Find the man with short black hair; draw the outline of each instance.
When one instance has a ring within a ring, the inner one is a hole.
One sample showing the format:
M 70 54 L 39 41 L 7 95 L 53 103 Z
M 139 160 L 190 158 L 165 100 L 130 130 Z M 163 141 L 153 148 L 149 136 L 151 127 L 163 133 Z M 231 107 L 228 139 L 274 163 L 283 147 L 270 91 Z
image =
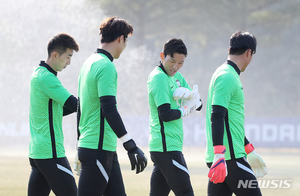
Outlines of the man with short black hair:
M 147 160 L 144 154 L 136 145 L 134 141 L 127 132 L 117 108 L 116 102 L 117 90 L 117 72 L 113 60 L 118 59 L 126 46 L 128 38 L 133 32 L 132 26 L 123 19 L 115 17 L 109 17 L 102 22 L 100 26 L 101 43 L 99 48 L 84 63 L 80 71 L 78 95 L 79 102 L 78 121 L 79 136 L 78 147 L 78 155 L 79 161 L 76 159 L 74 168 L 80 175 L 78 189 L 78 196 L 97 196 L 101 195 L 112 196 L 124 196 L 126 195 L 116 151 L 117 143 L 117 137 L 121 140 L 125 149 L 127 150 L 131 165 L 132 170 L 136 169 L 136 173 L 142 172 L 145 168 L 147 164 Z M 82 166 L 80 171 L 80 162 Z
M 257 39 L 249 32 L 239 31 L 233 34 L 230 39 L 230 47 L 228 50 L 228 56 L 227 61 L 216 70 L 213 75 L 210 82 L 207 102 L 206 119 L 206 126 L 207 144 L 205 160 L 210 169 L 208 175 L 210 179 L 208 186 L 208 196 L 231 196 L 233 193 L 238 196 L 260 196 L 261 194 L 258 184 L 247 188 L 238 188 L 239 181 L 252 181 L 257 182 L 255 177 L 262 177 L 268 172 L 265 164 L 261 157 L 254 151 L 253 145 L 249 142 L 245 136 L 244 123 L 244 96 L 243 87 L 240 78 L 240 73 L 244 71 L 251 61 L 253 56 L 256 52 Z
M 150 132 L 149 145 L 151 158 L 154 164 L 154 168 L 152 173 L 150 185 L 150 196 L 167 196 L 171 189 L 176 196 L 194 196 L 189 173 L 185 160 L 182 153 L 183 143 L 183 122 L 182 118 L 197 110 L 201 110 L 202 105 L 197 85 L 195 85 L 193 91 L 189 86 L 185 79 L 178 70 L 183 66 L 187 53 L 187 49 L 183 41 L 179 39 L 174 38 L 167 41 L 164 45 L 163 51 L 160 53 L 161 63 L 149 74 L 147 86 L 150 110 Z
M 40 66 L 36 68 L 31 77 L 30 94 L 30 108 L 29 112 L 30 132 L 29 160 L 32 169 L 28 186 L 28 196 L 48 196 L 51 190 L 58 196 L 76 196 L 77 189 L 74 177 L 70 166 L 65 154 L 63 142 L 64 138 L 62 128 L 62 117 L 71 113 L 76 112 L 77 108 L 77 98 L 70 94 L 67 89 L 63 87 L 60 81 L 57 77 L 57 73 L 66 68 L 70 63 L 73 54 L 73 50 L 78 51 L 80 47 L 70 35 L 64 33 L 60 33 L 53 37 L 48 44 L 48 56 L 46 61 L 41 61 Z

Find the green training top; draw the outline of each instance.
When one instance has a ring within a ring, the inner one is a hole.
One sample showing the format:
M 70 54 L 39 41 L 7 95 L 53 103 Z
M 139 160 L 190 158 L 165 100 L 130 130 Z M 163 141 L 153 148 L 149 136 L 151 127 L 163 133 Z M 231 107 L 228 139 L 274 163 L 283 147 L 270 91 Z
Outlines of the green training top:
M 80 136 L 78 144 L 78 147 L 82 147 L 92 149 L 100 149 L 102 145 L 102 150 L 112 151 L 116 151 L 117 143 L 117 137 L 116 135 L 102 114 L 100 109 L 101 107 L 100 101 L 100 97 L 105 96 L 117 96 L 117 73 L 116 68 L 109 53 L 108 54 L 98 53 L 94 53 L 85 61 L 80 71 L 79 78 L 79 86 L 78 93 L 80 104 L 80 111 L 81 113 L 79 126 Z M 109 55 L 111 59 L 106 56 Z
M 57 73 L 48 65 L 43 61 L 42 61 L 40 65 L 33 73 L 31 78 L 30 93 L 30 107 L 29 111 L 30 131 L 29 157 L 33 159 L 41 159 L 58 158 L 65 157 L 65 151 L 63 143 L 64 139 L 62 128 L 63 108 L 66 101 L 71 95 L 62 85 L 60 81 L 56 75 Z
M 170 104 L 172 109 L 177 109 L 181 106 L 176 103 L 172 96 L 174 91 L 179 87 L 185 87 L 191 89 L 188 85 L 183 76 L 178 72 L 172 77 L 167 75 L 160 67 L 156 67 L 149 75 L 147 84 L 148 90 L 148 94 L 150 110 L 150 130 L 149 147 L 151 152 L 181 151 L 183 146 L 183 125 L 182 118 L 175 120 L 167 122 L 163 122 L 159 117 L 158 112 L 158 107 L 164 104 Z
M 225 63 L 218 68 L 217 69 L 212 76 L 209 87 L 207 103 L 206 118 L 206 127 L 207 143 L 206 154 L 205 159 L 207 163 L 213 162 L 214 156 L 211 128 L 211 119 L 212 105 L 217 105 L 225 107 L 228 111 L 228 122 L 229 129 L 231 136 L 231 141 L 229 141 L 228 136 L 226 132 L 226 118 L 224 125 L 224 133 L 223 144 L 226 148 L 225 159 L 230 160 L 231 158 L 230 153 L 230 149 L 234 149 L 235 158 L 240 158 L 246 156 L 244 148 L 244 140 L 245 136 L 244 125 L 244 94 L 242 84 L 240 80 L 239 73 L 234 69 L 238 69 L 236 65 L 233 62 L 227 61 L 228 64 Z M 232 143 L 232 146 L 229 145 Z

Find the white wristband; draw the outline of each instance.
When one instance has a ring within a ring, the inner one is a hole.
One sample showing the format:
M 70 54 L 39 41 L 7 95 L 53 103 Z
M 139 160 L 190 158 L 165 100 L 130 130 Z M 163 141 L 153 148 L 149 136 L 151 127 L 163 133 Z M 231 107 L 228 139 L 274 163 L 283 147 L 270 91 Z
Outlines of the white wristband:
M 127 133 L 125 135 L 120 138 L 119 138 L 122 142 L 123 143 L 124 143 L 130 140 L 131 139 L 132 139 L 130 135 Z

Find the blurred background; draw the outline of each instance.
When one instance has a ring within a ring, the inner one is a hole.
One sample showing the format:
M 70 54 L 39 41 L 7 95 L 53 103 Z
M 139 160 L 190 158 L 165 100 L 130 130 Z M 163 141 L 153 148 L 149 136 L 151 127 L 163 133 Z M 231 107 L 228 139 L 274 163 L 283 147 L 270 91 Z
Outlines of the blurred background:
M 210 79 L 215 69 L 227 59 L 227 51 L 231 34 L 238 30 L 248 30 L 256 36 L 258 41 L 257 52 L 248 68 L 241 76 L 245 94 L 246 121 L 245 128 L 250 141 L 259 147 L 300 147 L 300 87 L 299 83 L 300 59 L 299 51 L 300 41 L 300 0 L 285 1 L 281 0 L 217 0 L 212 1 L 202 0 L 187 0 L 183 1 L 165 0 L 153 0 L 149 1 L 137 0 L 78 0 L 74 1 L 68 0 L 20 0 L 8 1 L 0 0 L 0 90 L 1 94 L 0 103 L 0 149 L 10 148 L 27 149 L 30 137 L 28 120 L 29 100 L 29 87 L 31 75 L 41 60 L 46 60 L 47 54 L 47 43 L 54 35 L 60 32 L 65 32 L 73 36 L 80 46 L 79 53 L 74 53 L 70 65 L 62 72 L 57 75 L 64 86 L 77 97 L 77 83 L 79 70 L 85 59 L 94 52 L 99 45 L 99 27 L 102 20 L 109 16 L 118 16 L 126 20 L 134 26 L 134 32 L 120 58 L 114 61 L 118 72 L 118 108 L 127 129 L 136 140 L 139 145 L 147 146 L 149 133 L 148 122 L 149 111 L 146 85 L 148 75 L 158 64 L 160 60 L 159 55 L 165 42 L 170 38 L 181 38 L 186 43 L 188 50 L 188 56 L 180 72 L 184 75 L 190 86 L 198 84 L 201 97 L 204 104 L 203 110 L 184 118 L 185 140 L 185 146 L 205 147 L 205 120 L 206 98 Z M 74 149 L 76 141 L 76 114 L 64 118 L 63 122 L 66 148 Z

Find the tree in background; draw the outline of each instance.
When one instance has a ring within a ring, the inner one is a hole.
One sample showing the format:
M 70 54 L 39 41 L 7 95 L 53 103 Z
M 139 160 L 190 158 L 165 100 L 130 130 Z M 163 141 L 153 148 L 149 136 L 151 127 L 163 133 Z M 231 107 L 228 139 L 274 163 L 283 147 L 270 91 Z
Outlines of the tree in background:
M 195 70 L 193 75 L 188 77 L 194 78 L 195 82 L 200 83 L 199 89 L 206 91 L 212 70 L 221 63 L 220 61 L 223 57 L 224 48 L 228 47 L 228 38 L 235 30 L 250 30 L 258 39 L 258 52 L 252 66 L 248 67 L 251 77 L 244 78 L 244 83 L 246 96 L 251 98 L 246 103 L 251 107 L 247 107 L 248 116 L 299 116 L 300 104 L 297 100 L 300 94 L 300 88 L 297 82 L 297 77 L 296 73 L 300 66 L 300 60 L 297 47 L 300 41 L 297 35 L 300 28 L 300 2 L 297 0 L 286 1 L 278 0 L 256 0 L 252 1 L 242 0 L 218 0 L 214 1 L 196 0 L 178 1 L 166 0 L 162 1 L 158 0 L 147 1 L 135 0 L 126 0 L 122 1 L 114 0 L 109 1 L 101 0 L 90 0 L 91 3 L 97 5 L 109 15 L 117 15 L 128 19 L 135 27 L 135 32 L 133 38 L 135 45 L 146 45 L 151 51 L 157 51 L 165 39 L 173 37 L 180 37 L 187 43 L 189 56 L 187 60 L 189 64 L 187 69 L 191 69 Z M 184 75 L 189 73 L 183 70 Z

